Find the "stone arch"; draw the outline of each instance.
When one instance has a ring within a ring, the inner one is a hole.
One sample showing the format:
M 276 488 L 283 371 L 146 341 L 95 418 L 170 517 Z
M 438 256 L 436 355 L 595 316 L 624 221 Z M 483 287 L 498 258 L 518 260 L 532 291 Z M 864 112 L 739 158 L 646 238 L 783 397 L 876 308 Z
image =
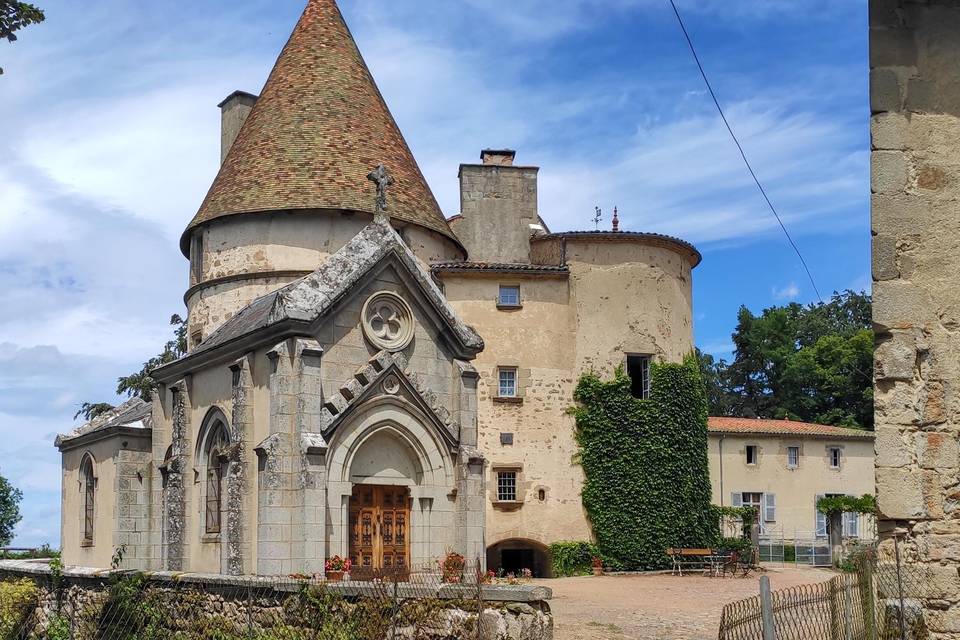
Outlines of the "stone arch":
M 549 547 L 541 542 L 528 538 L 515 537 L 500 540 L 487 547 L 487 568 L 496 572 L 512 573 L 517 574 L 524 569 L 530 569 L 534 577 L 552 577 Z
M 328 554 L 348 555 L 349 506 L 355 480 L 364 480 L 353 476 L 354 470 L 379 472 L 385 470 L 392 472 L 369 479 L 369 483 L 407 486 L 409 490 L 410 510 L 410 557 L 414 564 L 441 557 L 453 544 L 454 523 L 450 494 L 455 487 L 455 461 L 446 443 L 430 418 L 407 400 L 394 396 L 380 396 L 358 406 L 339 424 L 330 441 L 327 458 L 328 518 Z M 372 461 L 364 458 L 365 452 L 375 450 L 378 444 L 386 444 L 393 454 Z M 390 466 L 391 459 L 400 457 L 407 465 L 403 470 Z
M 197 435 L 194 458 L 199 490 L 200 535 L 215 541 L 225 533 L 227 504 L 225 499 L 227 452 L 231 442 L 229 426 L 225 413 L 218 407 L 214 406 L 207 411 Z
M 349 418 L 341 424 L 329 446 L 331 452 L 328 475 L 331 481 L 351 483 L 351 473 L 357 454 L 371 438 L 388 434 L 411 454 L 413 465 L 419 475 L 411 486 L 453 486 L 453 463 L 443 440 L 431 425 L 429 418 L 410 403 L 398 397 L 381 397 L 357 407 Z

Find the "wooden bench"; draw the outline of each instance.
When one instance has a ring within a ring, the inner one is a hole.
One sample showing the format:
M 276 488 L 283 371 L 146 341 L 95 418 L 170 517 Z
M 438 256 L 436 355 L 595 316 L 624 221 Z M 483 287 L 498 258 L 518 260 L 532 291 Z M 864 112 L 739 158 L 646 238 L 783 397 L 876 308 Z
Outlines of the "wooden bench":
M 665 553 L 670 556 L 673 564 L 672 574 L 683 576 L 683 567 L 702 569 L 708 564 L 707 557 L 715 555 L 711 548 L 668 548 Z

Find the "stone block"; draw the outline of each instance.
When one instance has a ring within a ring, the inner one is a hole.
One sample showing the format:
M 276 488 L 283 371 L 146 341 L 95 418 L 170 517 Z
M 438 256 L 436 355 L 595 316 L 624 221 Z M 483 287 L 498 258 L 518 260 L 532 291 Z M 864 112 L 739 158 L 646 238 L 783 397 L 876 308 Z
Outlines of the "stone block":
M 879 423 L 876 428 L 875 437 L 875 452 L 876 458 L 875 462 L 877 467 L 904 467 L 911 463 L 912 457 L 906 443 L 909 436 L 904 434 L 895 426 Z
M 907 155 L 900 151 L 874 151 L 871 155 L 871 192 L 879 194 L 894 194 L 903 192 L 907 183 L 908 171 Z
M 945 422 L 947 418 L 945 404 L 946 386 L 944 382 L 935 380 L 927 382 L 926 387 L 926 397 L 924 401 L 922 416 L 922 423 L 925 425 L 938 424 Z
M 922 479 L 920 475 L 907 469 L 891 468 L 877 468 L 876 473 L 878 508 L 883 517 L 891 519 L 900 519 L 923 518 L 927 515 L 924 498 Z
M 914 66 L 917 61 L 917 49 L 913 29 L 882 28 L 870 29 L 870 67 L 899 66 Z
M 956 469 L 960 464 L 960 456 L 958 456 L 958 437 L 957 433 L 937 432 L 924 432 L 917 434 L 917 454 L 921 467 L 928 469 Z
M 896 331 L 888 338 L 878 344 L 875 349 L 875 376 L 877 380 L 899 380 L 912 381 L 916 374 L 916 366 L 917 356 L 916 339 L 911 331 Z
M 897 112 L 882 112 L 874 115 L 871 119 L 871 143 L 874 150 L 902 150 L 908 147 L 908 137 L 910 121 L 903 115 Z
M 872 273 L 873 279 L 877 281 L 894 279 L 900 276 L 896 260 L 896 242 L 893 237 L 876 235 L 872 239 Z
M 930 80 L 917 77 L 909 79 L 906 90 L 904 100 L 904 108 L 908 111 L 918 113 L 938 113 L 941 111 L 940 100 L 937 84 Z
M 920 326 L 937 320 L 936 315 L 936 308 L 928 292 L 912 283 L 900 280 L 890 280 L 878 284 L 874 289 L 873 312 L 873 319 L 874 325 L 882 329 L 905 329 L 916 326 Z
M 893 70 L 880 68 L 870 70 L 870 97 L 871 111 L 875 113 L 880 112 L 897 112 L 901 110 L 901 92 L 899 78 Z

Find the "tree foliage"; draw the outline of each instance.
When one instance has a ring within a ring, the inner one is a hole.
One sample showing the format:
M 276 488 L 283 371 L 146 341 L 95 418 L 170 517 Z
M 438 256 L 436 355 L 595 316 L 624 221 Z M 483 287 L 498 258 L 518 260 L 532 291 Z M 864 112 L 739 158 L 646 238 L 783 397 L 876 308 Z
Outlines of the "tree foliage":
M 669 547 L 709 547 L 718 537 L 718 518 L 710 503 L 711 494 L 707 456 L 707 402 L 696 358 L 691 356 L 681 364 L 654 364 L 651 368 L 651 393 L 649 399 L 636 399 L 631 394 L 631 381 L 620 367 L 613 380 L 605 381 L 593 374 L 583 375 L 577 386 L 574 396 L 579 405 L 573 409 L 580 462 L 586 475 L 581 499 L 592 524 L 600 556 L 613 559 L 625 568 L 658 568 L 669 564 L 664 552 Z
M 152 370 L 164 364 L 174 361 L 186 353 L 187 341 L 186 343 L 187 321 L 177 314 L 170 317 L 170 325 L 174 327 L 174 337 L 166 342 L 161 352 L 156 356 L 145 362 L 140 370 L 129 375 L 118 377 L 117 394 L 124 394 L 129 397 L 136 396 L 147 402 L 151 401 L 152 395 L 156 389 L 156 382 L 150 375 Z M 83 402 L 73 419 L 83 416 L 88 421 L 107 411 L 114 408 L 110 403 L 99 403 Z
M 152 370 L 164 364 L 174 361 L 186 353 L 187 343 L 186 337 L 187 329 L 187 321 L 175 313 L 170 320 L 170 325 L 174 327 L 174 337 L 166 343 L 159 354 L 145 362 L 141 370 L 132 374 L 118 378 L 117 393 L 132 396 L 137 396 L 146 401 L 150 401 L 153 393 L 156 389 L 156 382 L 150 375 Z
M 806 305 L 795 303 L 767 308 L 759 316 L 742 306 L 738 313 L 738 323 L 733 335 L 735 358 L 729 363 L 698 352 L 701 371 L 705 381 L 711 414 L 798 420 L 843 426 L 873 429 L 873 419 L 871 297 L 868 293 L 849 291 L 834 294 L 829 302 Z
M 11 484 L 5 477 L 0 476 L 0 546 L 7 546 L 13 538 L 15 526 L 19 523 L 22 518 L 19 507 L 22 497 L 22 492 Z
M 11 0 L 0 0 L 0 39 L 6 39 L 9 43 L 17 40 L 16 32 L 29 25 L 42 22 L 45 18 L 43 11 L 32 4 Z M 4 71 L 0 67 L 0 75 Z
M 877 505 L 875 496 L 872 494 L 864 494 L 860 497 L 850 496 L 825 496 L 818 499 L 816 506 L 818 511 L 829 516 L 840 513 L 854 513 L 873 514 L 877 513 Z

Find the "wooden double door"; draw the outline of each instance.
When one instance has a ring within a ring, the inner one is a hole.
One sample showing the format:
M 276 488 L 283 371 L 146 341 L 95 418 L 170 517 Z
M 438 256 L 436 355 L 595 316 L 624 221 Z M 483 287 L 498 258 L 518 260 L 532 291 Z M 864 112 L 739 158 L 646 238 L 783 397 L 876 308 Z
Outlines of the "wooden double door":
M 367 485 L 355 485 L 350 499 L 350 556 L 353 562 L 352 577 L 357 580 L 372 577 L 397 575 L 402 576 L 409 574 L 409 534 L 410 499 L 408 488 L 399 486 Z

